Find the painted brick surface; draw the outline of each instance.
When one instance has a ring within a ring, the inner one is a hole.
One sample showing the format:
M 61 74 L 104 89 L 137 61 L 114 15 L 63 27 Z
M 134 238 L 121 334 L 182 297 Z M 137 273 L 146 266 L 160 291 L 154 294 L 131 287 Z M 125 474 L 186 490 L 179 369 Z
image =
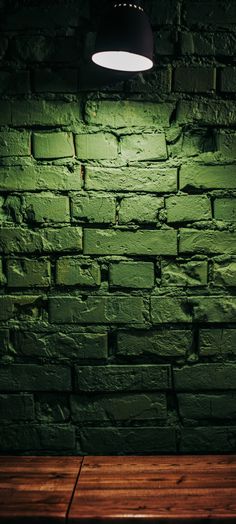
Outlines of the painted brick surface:
M 106 196 L 100 195 L 101 196 L 86 194 L 82 194 L 73 196 L 71 200 L 72 208 L 72 218 L 76 220 L 95 223 L 115 223 L 116 215 L 116 202 L 114 197 L 110 196 Z
M 24 330 L 17 330 L 14 334 L 14 343 L 20 355 L 27 357 L 42 357 L 49 360 L 51 359 L 73 361 L 88 359 L 99 360 L 106 359 L 108 355 L 107 333 L 85 332 L 81 332 L 70 327 L 68 329 L 62 328 L 49 332 L 45 331 L 35 332 Z
M 216 137 L 216 141 L 217 149 L 224 157 L 228 158 L 235 159 L 236 155 L 236 133 L 232 132 L 228 133 L 223 132 L 219 132 Z
M 26 131 L 21 132 L 15 131 L 9 132 L 0 132 L 0 157 L 23 156 L 30 156 L 30 133 Z
M 154 264 L 150 262 L 121 262 L 117 263 L 110 264 L 109 271 L 109 281 L 111 286 L 139 289 L 152 288 L 154 285 Z
M 143 169 L 139 167 L 135 168 L 116 168 L 110 169 L 106 167 L 102 167 L 98 168 L 94 167 L 87 167 L 86 170 L 85 187 L 89 190 L 104 190 L 124 192 L 130 191 L 135 192 L 140 191 L 154 193 L 169 193 L 177 190 L 177 169 L 173 168 L 162 169 L 157 166 L 156 168 L 152 167 L 148 169 Z
M 214 262 L 213 265 L 213 280 L 217 285 L 226 286 L 230 286 L 235 287 L 236 285 L 236 261 L 234 260 L 232 261 L 225 261 L 224 263 L 220 263 Z
M 212 91 L 216 88 L 216 71 L 214 68 L 197 66 L 193 67 L 189 66 L 181 66 L 176 68 L 174 78 L 174 90 L 178 92 L 182 92 L 197 93 Z
M 223 254 L 232 254 L 236 253 L 236 233 L 233 231 L 217 231 L 211 230 L 203 231 L 191 229 L 180 229 L 180 240 L 179 253 L 197 253 L 208 254 L 212 253 Z
M 84 397 L 80 395 L 71 396 L 71 402 L 72 418 L 74 422 L 87 424 L 90 423 L 108 422 L 112 418 L 116 418 L 119 422 L 131 423 L 134 421 L 154 421 L 155 419 L 164 420 L 167 418 L 167 409 L 166 396 L 161 393 L 152 394 L 148 393 L 142 394 L 119 394 L 113 397 L 108 398 L 104 395 L 98 399 L 95 395 L 92 397 Z
M 207 261 L 197 261 L 199 260 L 187 261 L 182 262 L 163 262 L 162 267 L 162 282 L 163 286 L 188 286 L 190 287 L 207 285 L 208 281 L 208 266 Z
M 220 355 L 224 356 L 224 354 L 236 354 L 236 329 L 201 329 L 199 338 L 200 354 L 204 356 Z
M 20 259 L 8 260 L 7 263 L 7 280 L 8 286 L 13 288 L 22 287 L 49 287 L 51 282 L 51 269 L 49 260 L 44 259 L 40 260 L 37 260 L 21 258 Z
M 141 331 L 134 333 L 120 332 L 118 335 L 118 354 L 125 356 L 154 355 L 159 356 L 163 358 L 168 357 L 178 357 L 185 356 L 186 352 L 190 349 L 192 342 L 192 336 L 191 331 L 183 330 L 184 331 L 172 330 L 167 330 L 157 331 L 153 330 L 151 331 Z
M 67 252 L 72 250 L 76 252 L 81 252 L 82 248 L 82 232 L 80 227 L 66 227 L 56 228 L 38 229 L 19 228 L 3 227 L 0 231 L 0 251 L 7 254 L 16 253 L 36 253 L 40 252 L 44 253 L 63 252 Z
M 74 166 L 72 170 L 65 166 L 41 165 L 35 165 L 33 164 L 28 166 L 21 165 L 23 166 L 14 165 L 10 167 L 6 166 L 0 166 L 1 182 L 2 191 L 21 191 L 19 192 L 35 190 L 57 190 L 58 186 L 63 190 L 67 191 L 70 190 L 80 190 L 81 186 L 81 172 L 79 166 Z
M 180 171 L 180 189 L 184 190 L 188 189 L 189 190 L 201 189 L 205 190 L 210 189 L 233 189 L 236 187 L 235 172 L 235 166 L 227 165 L 200 165 L 196 164 L 192 165 L 183 166 Z
M 163 134 L 152 134 L 154 135 L 146 134 L 140 135 L 132 134 L 132 135 L 121 136 L 121 154 L 123 158 L 133 161 L 138 160 L 144 161 L 145 160 L 163 160 L 167 159 L 167 153 L 165 135 Z
M 76 155 L 79 159 L 84 160 L 93 159 L 95 160 L 100 159 L 115 159 L 118 154 L 118 145 L 117 140 L 112 134 L 104 133 L 97 133 L 95 134 L 76 134 L 75 139 Z
M 144 3 L 154 30 L 154 68 L 137 75 L 95 70 L 89 66 L 97 24 L 102 15 L 103 3 L 80 0 L 46 3 L 42 0 L 24 2 L 0 0 L 0 385 L 0 447 L 3 454 L 95 454 L 215 453 L 236 452 L 235 370 L 236 348 L 236 165 L 236 74 L 235 59 L 236 37 L 236 5 L 234 0 L 148 0 Z
M 131 196 L 122 198 L 120 203 L 119 214 L 119 223 L 122 224 L 133 222 L 140 223 L 155 223 L 158 221 L 158 217 L 160 209 L 164 207 L 164 200 L 165 199 L 147 195 L 143 195 L 141 196 Z
M 235 389 L 236 366 L 231 364 L 219 364 L 200 364 L 190 367 L 185 367 L 181 369 L 174 369 L 174 378 L 175 386 L 178 391 L 211 390 L 231 390 Z
M 93 391 L 121 391 L 124 389 L 128 391 L 136 391 L 140 390 L 140 387 L 147 391 L 152 390 L 158 390 L 169 389 L 171 385 L 170 369 L 168 365 L 154 365 L 132 366 L 123 366 L 118 365 L 114 366 L 99 366 L 95 367 L 85 366 L 76 369 L 77 385 L 77 390 L 86 392 Z
M 49 301 L 50 309 L 50 318 L 52 323 L 80 323 L 103 324 L 116 323 L 120 324 L 127 323 L 142 323 L 144 307 L 143 300 L 141 297 L 113 296 L 88 296 L 83 299 L 83 297 L 63 296 L 55 297 L 51 297 Z
M 190 195 L 186 196 L 169 197 L 167 200 L 166 198 L 167 220 L 169 223 L 180 222 L 189 222 L 193 221 L 206 220 L 211 218 L 211 207 L 210 200 L 205 196 L 195 196 Z
M 217 220 L 221 220 L 231 222 L 235 222 L 236 220 L 236 199 L 230 198 L 222 198 L 220 199 L 216 199 L 214 203 L 214 216 Z
M 169 255 L 177 253 L 177 239 L 176 232 L 171 230 L 153 231 L 142 230 L 136 231 L 110 230 L 100 230 L 84 229 L 84 250 L 85 254 L 115 254 L 119 255 L 130 254 L 155 255 L 164 254 Z
M 30 222 L 42 223 L 45 222 L 67 222 L 70 220 L 69 205 L 69 201 L 68 197 L 62 196 L 57 196 L 53 194 L 47 193 L 40 193 L 36 195 L 32 194 L 24 197 L 25 210 L 26 220 Z
M 68 157 L 73 157 L 74 153 L 73 138 L 72 133 L 61 132 L 59 133 L 33 133 L 33 154 L 36 159 L 50 159 Z

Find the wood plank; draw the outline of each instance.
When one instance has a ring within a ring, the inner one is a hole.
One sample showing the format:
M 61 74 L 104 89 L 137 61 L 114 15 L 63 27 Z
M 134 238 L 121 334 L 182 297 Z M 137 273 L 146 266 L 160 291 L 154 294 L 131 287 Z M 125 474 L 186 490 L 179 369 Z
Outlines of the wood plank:
M 149 522 L 172 524 L 179 523 L 183 524 L 202 522 L 202 519 L 210 520 L 212 524 L 236 523 L 236 455 L 219 456 L 160 456 L 150 457 L 85 457 L 69 513 L 69 524 L 92 524 L 99 520 L 101 524 L 106 521 L 111 521 L 115 524 L 122 520 L 122 524 L 130 523 L 137 518 L 143 522 Z
M 56 524 L 61 524 L 66 522 L 67 513 L 73 491 L 82 462 L 82 457 L 0 457 L 0 520 L 1 524 L 26 524 L 26 520 L 31 524 L 40 524 L 44 522 Z

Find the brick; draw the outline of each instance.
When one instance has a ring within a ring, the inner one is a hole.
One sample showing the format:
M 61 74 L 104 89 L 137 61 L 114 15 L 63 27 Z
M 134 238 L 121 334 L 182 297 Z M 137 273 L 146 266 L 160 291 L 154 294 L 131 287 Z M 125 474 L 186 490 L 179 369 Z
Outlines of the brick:
M 179 322 L 203 322 L 201 323 L 213 322 L 217 323 L 224 322 L 234 323 L 236 308 L 236 299 L 232 297 L 217 296 L 213 297 L 203 296 L 194 296 L 178 298 L 168 297 L 151 297 L 151 319 L 153 324 Z
M 181 417 L 188 419 L 209 420 L 214 419 L 232 419 L 236 418 L 236 395 L 234 392 L 220 395 L 204 394 L 197 395 L 191 394 L 178 394 L 178 401 L 180 413 Z
M 128 81 L 129 91 L 133 93 L 138 93 L 153 94 L 157 92 L 164 94 L 171 92 L 172 70 L 170 65 L 159 67 L 154 67 L 150 72 L 146 71 L 145 78 L 139 75 L 132 78 Z M 165 32 L 166 34 L 160 31 L 154 35 L 154 44 L 157 50 L 157 54 L 164 54 L 171 55 L 175 44 L 171 41 L 171 36 L 169 32 Z
M 36 159 L 52 159 L 68 157 L 74 157 L 74 152 L 73 137 L 72 133 L 67 132 L 47 133 L 38 133 L 33 133 L 32 140 L 33 138 L 33 154 Z
M 151 0 L 149 3 L 149 10 L 152 22 L 152 24 L 161 25 L 171 25 L 175 23 L 177 19 L 177 13 L 178 15 L 176 3 L 172 0 L 160 0 L 160 1 L 157 6 L 155 0 Z
M 3 266 L 2 259 L 0 259 L 0 285 L 4 285 L 6 282 L 6 278 L 3 270 Z
M 236 371 L 236 367 L 234 364 L 214 363 L 209 364 L 205 363 L 203 364 L 197 364 L 193 366 L 186 366 L 180 369 L 174 368 L 174 383 L 177 391 L 191 391 L 198 390 L 196 391 L 207 390 L 228 390 L 235 389 Z
M 213 281 L 216 285 L 220 285 L 232 287 L 236 287 L 236 262 L 235 260 L 230 262 L 228 261 L 223 262 L 225 263 L 220 263 L 214 262 L 213 265 Z
M 222 92 L 231 93 L 232 93 L 236 92 L 236 67 L 226 67 L 221 71 L 220 84 L 220 88 Z
M 92 160 L 111 159 L 115 159 L 118 154 L 118 143 L 116 138 L 114 135 L 107 133 L 100 133 L 91 134 L 75 134 L 75 141 L 76 155 L 79 159 L 83 160 L 94 159 Z
M 151 289 L 154 285 L 154 267 L 153 263 L 149 262 L 117 262 L 119 263 L 110 264 L 109 269 L 109 280 L 110 286 L 123 287 L 137 289 Z
M 1 357 L 9 353 L 10 347 L 10 343 L 9 330 L 7 329 L 0 329 L 0 357 Z
M 101 284 L 101 273 L 100 268 L 97 262 L 92 260 L 87 257 L 63 257 L 57 260 L 56 267 L 56 283 L 59 285 L 73 286 L 75 285 L 80 286 L 84 286 L 95 287 Z
M 54 423 L 64 423 L 70 421 L 69 398 L 67 393 L 50 393 L 38 393 L 34 395 L 35 401 L 35 410 L 36 420 L 43 423 L 47 424 Z
M 0 125 L 11 125 L 12 121 L 11 104 L 9 101 L 3 100 L 4 101 L 0 101 Z
M 47 425 L 39 429 L 40 440 L 42 449 L 55 451 L 68 450 L 74 450 L 75 446 L 75 429 L 68 425 Z
M 0 57 L 1 59 L 4 58 L 6 50 L 7 50 L 8 44 L 8 38 L 6 36 L 2 36 L 1 34 L 0 39 Z
M 177 171 L 175 168 L 161 169 L 158 167 L 145 169 L 124 167 L 126 168 L 99 168 L 87 166 L 85 170 L 86 174 L 85 181 L 85 189 L 117 191 L 136 191 L 165 193 L 172 192 L 177 190 Z
M 60 69 L 56 70 L 44 69 L 35 70 L 33 76 L 34 89 L 36 93 L 46 93 L 50 92 L 55 93 L 76 93 L 78 89 L 78 74 L 76 69 Z
M 49 190 L 69 190 L 80 190 L 81 186 L 81 168 L 75 166 L 71 169 L 68 167 L 61 166 L 43 165 L 38 166 L 34 165 L 30 166 L 18 166 L 14 165 L 10 167 L 5 166 L 0 167 L 1 187 L 2 191 Z
M 201 25 L 210 25 L 223 27 L 225 26 L 227 27 L 231 25 L 236 23 L 236 7 L 234 1 L 230 1 L 225 4 L 220 2 L 216 4 L 214 0 L 203 1 L 199 7 L 199 0 L 186 0 L 185 6 L 186 8 L 186 19 L 187 23 L 191 25 L 196 23 Z
M 70 222 L 70 213 L 69 200 L 67 196 L 58 196 L 54 194 L 46 193 L 42 193 L 36 194 L 24 194 L 24 207 L 25 217 L 26 221 L 30 223 L 59 222 Z
M 211 219 L 211 203 L 209 198 L 205 195 L 182 195 L 178 196 L 168 197 L 165 201 L 167 213 L 167 223 L 183 222 L 187 222 L 205 220 Z
M 132 357 L 137 356 L 151 355 L 160 356 L 161 358 L 170 357 L 183 357 L 190 348 L 192 343 L 192 334 L 190 330 L 153 330 L 149 331 L 140 331 L 135 333 L 119 332 L 118 335 L 118 345 L 117 354 L 123 356 L 128 356 Z
M 111 420 L 124 422 L 128 424 L 137 421 L 146 421 L 165 420 L 167 417 L 167 411 L 166 398 L 165 394 L 160 393 L 156 394 L 140 393 L 134 395 L 125 393 L 114 396 L 98 396 L 84 397 L 80 395 L 73 395 L 70 400 L 72 417 L 72 421 L 80 424 L 109 422 Z
M 207 261 L 202 261 L 192 260 L 194 261 L 173 262 L 165 261 L 162 262 L 161 271 L 161 281 L 163 286 L 187 286 L 191 287 L 207 285 L 208 279 L 208 265 Z
M 71 203 L 72 201 L 72 218 L 76 220 L 97 223 L 115 223 L 116 217 L 116 203 L 115 198 L 111 196 L 84 194 L 72 196 Z
M 4 395 L 0 394 L 0 414 L 1 422 L 5 420 L 8 422 L 18 420 L 30 420 L 34 419 L 34 400 L 32 395 L 24 394 L 26 395 L 12 394 L 10 395 L 6 394 Z
M 173 144 L 173 146 L 170 146 L 175 153 L 180 156 L 196 156 L 198 152 L 199 154 L 209 152 L 215 152 L 215 134 L 212 129 L 206 128 L 198 128 L 184 131 L 182 143 L 178 144 Z
M 144 103 L 133 101 L 111 101 L 103 100 L 101 101 L 87 101 L 85 109 L 85 123 L 92 125 L 101 125 L 113 128 L 153 126 L 169 126 L 170 117 L 174 108 L 172 103 Z
M 118 454 L 122 451 L 125 454 L 141 454 L 172 453 L 176 453 L 176 444 L 175 429 L 171 427 L 158 427 L 146 427 L 120 428 L 116 427 L 100 428 L 82 428 L 80 432 L 81 439 L 82 453 L 101 455 L 110 454 Z
M 76 252 L 81 252 L 82 248 L 82 232 L 80 227 L 70 227 L 37 229 L 31 230 L 24 228 L 20 228 L 2 227 L 0 230 L 0 251 L 6 254 L 25 253 L 42 253 L 67 252 L 72 250 Z
M 186 427 L 181 429 L 180 451 L 183 453 L 210 453 L 208 454 L 217 453 L 224 453 L 229 452 L 234 453 L 235 448 L 236 436 L 236 427 L 232 426 L 227 427 L 223 426 L 214 426 L 210 427 L 207 426 L 203 427 L 188 428 Z
M 30 133 L 25 131 L 17 132 L 19 131 L 11 131 L 7 132 L 3 131 L 0 134 L 0 157 L 19 156 L 30 156 Z
M 0 390 L 3 391 L 59 391 L 71 391 L 71 377 L 70 368 L 61 366 L 49 365 L 23 364 L 11 364 L 11 366 L 5 366 L 0 369 Z
M 231 222 L 235 222 L 236 220 L 236 197 L 235 199 L 231 198 L 216 198 L 214 201 L 214 218 L 218 220 L 221 220 Z
M 210 32 L 209 30 L 203 31 L 201 26 L 201 32 L 183 32 L 180 36 L 181 54 L 186 55 L 194 55 L 192 54 L 203 56 L 228 56 L 226 57 L 233 56 L 234 52 L 233 51 L 235 47 L 236 39 L 235 33 L 230 31 L 224 32 L 216 32 L 218 31 Z
M 23 5 L 19 7 L 15 5 L 12 9 L 10 13 L 6 13 L 4 17 L 4 27 L 8 30 L 21 31 L 27 29 L 31 31 L 37 29 L 43 30 L 48 29 L 53 30 L 61 28 L 76 27 L 89 16 L 88 9 L 88 4 L 82 0 L 78 0 L 74 6 L 74 3 L 67 5 L 60 4 L 60 6 L 56 4 L 42 5 L 37 4 L 33 5 Z
M 236 158 L 236 133 L 230 133 L 218 132 L 216 136 L 216 147 L 219 152 L 225 157 L 227 158 L 234 159 Z
M 129 231 L 115 230 L 99 230 L 85 229 L 84 234 L 84 254 L 115 254 L 120 255 L 124 254 L 155 255 L 164 254 L 175 255 L 177 252 L 177 238 L 176 231 L 170 230 L 149 231 L 147 230 Z
M 212 67 L 192 66 L 180 66 L 175 69 L 174 80 L 174 91 L 181 92 L 196 93 L 213 92 L 216 88 L 216 69 Z
M 108 355 L 107 333 L 102 332 L 100 333 L 79 332 L 70 326 L 69 330 L 64 330 L 61 325 L 57 330 L 42 332 L 36 332 L 21 330 L 15 332 L 14 339 L 14 343 L 18 354 L 27 357 L 42 357 L 47 359 L 68 360 L 92 359 L 97 360 L 106 359 Z
M 181 167 L 180 174 L 180 189 L 188 190 L 201 189 L 232 189 L 236 187 L 235 166 L 231 165 L 214 165 L 216 166 L 209 165 L 204 166 L 196 164 L 194 165 L 188 165 Z
M 116 365 L 109 365 L 107 366 L 88 366 L 76 367 L 76 388 L 80 391 L 88 392 L 97 391 L 108 391 L 112 392 L 123 391 L 132 391 L 145 390 L 143 391 L 162 390 L 169 389 L 171 384 L 170 366 L 166 365 L 138 365 L 134 366 Z
M 18 259 L 13 259 L 7 260 L 7 281 L 8 287 L 50 287 L 51 275 L 50 261 L 45 259 L 40 259 L 36 260 L 23 258 Z
M 235 355 L 236 353 L 236 329 L 216 329 L 213 328 L 209 329 L 201 329 L 199 334 L 200 356 L 209 356 L 230 354 Z
M 4 95 L 15 94 L 29 94 L 31 89 L 30 88 L 30 75 L 28 71 L 14 71 L 16 72 L 0 71 L 0 94 Z
M 214 33 L 204 32 L 199 33 L 194 31 L 188 32 L 184 32 L 184 31 L 180 33 L 179 37 L 181 53 L 183 55 L 192 55 L 194 54 L 204 56 L 210 56 L 215 54 L 216 50 L 214 44 Z
M 25 424 L 21 425 L 17 424 L 18 425 L 3 426 L 0 430 L 0 437 L 2 449 L 7 452 L 30 451 L 32 452 L 44 450 L 50 451 L 67 450 L 74 451 L 75 445 L 75 430 L 69 426 L 51 425 L 32 425 Z
M 166 142 L 164 133 L 160 134 L 141 134 L 123 135 L 120 139 L 121 155 L 124 159 L 141 161 L 146 160 L 163 160 L 167 159 L 167 153 Z
M 63 63 L 67 64 L 74 63 L 76 66 L 76 60 L 78 56 L 79 48 L 77 44 L 77 41 L 73 35 L 68 34 L 65 36 L 58 35 L 29 34 L 31 33 L 25 34 L 20 33 L 12 38 L 9 51 L 11 57 L 29 64 L 40 63 L 46 64 L 47 63 L 59 64 Z
M 13 102 L 12 101 L 11 114 L 11 121 L 14 126 L 27 126 L 31 127 L 34 125 L 56 126 L 65 125 L 72 126 L 82 122 L 82 118 L 80 104 L 76 102 L 51 101 L 37 100 L 18 100 Z
M 143 299 L 140 297 L 132 297 L 111 295 L 109 296 L 91 296 L 81 297 L 67 296 L 51 297 L 49 300 L 50 318 L 52 323 L 100 323 L 104 324 L 108 323 L 142 323 L 143 319 Z
M 164 207 L 164 199 L 159 197 L 147 195 L 141 195 L 137 196 L 130 196 L 122 198 L 119 209 L 119 223 L 123 224 L 131 222 L 144 223 L 156 223 L 158 220 L 158 213 L 160 209 Z
M 176 117 L 177 123 L 185 125 L 188 123 L 200 123 L 203 125 L 214 125 L 218 126 L 220 125 L 224 126 L 224 125 L 228 126 L 235 125 L 236 115 L 236 110 L 235 103 L 230 100 L 195 100 L 193 101 L 180 101 L 177 108 L 177 112 Z
M 204 230 L 205 231 L 190 229 L 180 229 L 180 239 L 179 252 L 183 253 L 220 254 L 232 254 L 236 253 L 236 233 L 228 231 Z
M 175 50 L 175 44 L 176 40 L 173 31 L 165 30 L 161 28 L 158 31 L 154 32 L 153 37 L 154 35 L 154 45 L 155 53 L 158 57 L 158 55 L 163 56 L 170 56 L 174 54 Z
M 40 318 L 42 315 L 43 301 L 41 296 L 37 295 L 16 295 L 18 296 L 10 295 L 0 295 L 0 320 L 3 321 L 20 318 L 24 317 L 25 320 Z

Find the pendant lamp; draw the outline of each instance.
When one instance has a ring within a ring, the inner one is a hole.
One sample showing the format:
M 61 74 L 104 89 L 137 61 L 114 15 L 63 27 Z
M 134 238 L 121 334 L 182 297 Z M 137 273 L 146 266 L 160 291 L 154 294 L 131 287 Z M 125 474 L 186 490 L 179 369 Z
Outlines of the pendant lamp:
M 112 1 L 110 6 L 101 23 L 97 36 L 94 53 L 91 60 L 96 64 L 102 67 L 118 71 L 135 72 L 145 71 L 152 68 L 153 64 L 153 36 L 149 20 L 142 6 L 142 2 L 136 1 L 128 3 L 122 2 Z

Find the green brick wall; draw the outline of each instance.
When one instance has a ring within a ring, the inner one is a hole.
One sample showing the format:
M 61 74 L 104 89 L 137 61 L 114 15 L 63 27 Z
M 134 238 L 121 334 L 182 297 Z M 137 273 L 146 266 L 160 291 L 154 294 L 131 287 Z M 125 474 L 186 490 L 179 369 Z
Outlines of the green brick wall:
M 234 0 L 146 0 L 145 4 L 153 26 L 155 49 L 154 70 L 129 78 L 116 74 L 115 81 L 111 74 L 88 64 L 97 25 L 106 1 L 71 0 L 59 1 L 28 0 L 23 2 L 0 0 L 0 430 L 0 453 L 45 454 L 108 454 L 205 453 L 236 452 L 236 78 L 235 55 L 236 31 L 236 4 Z

